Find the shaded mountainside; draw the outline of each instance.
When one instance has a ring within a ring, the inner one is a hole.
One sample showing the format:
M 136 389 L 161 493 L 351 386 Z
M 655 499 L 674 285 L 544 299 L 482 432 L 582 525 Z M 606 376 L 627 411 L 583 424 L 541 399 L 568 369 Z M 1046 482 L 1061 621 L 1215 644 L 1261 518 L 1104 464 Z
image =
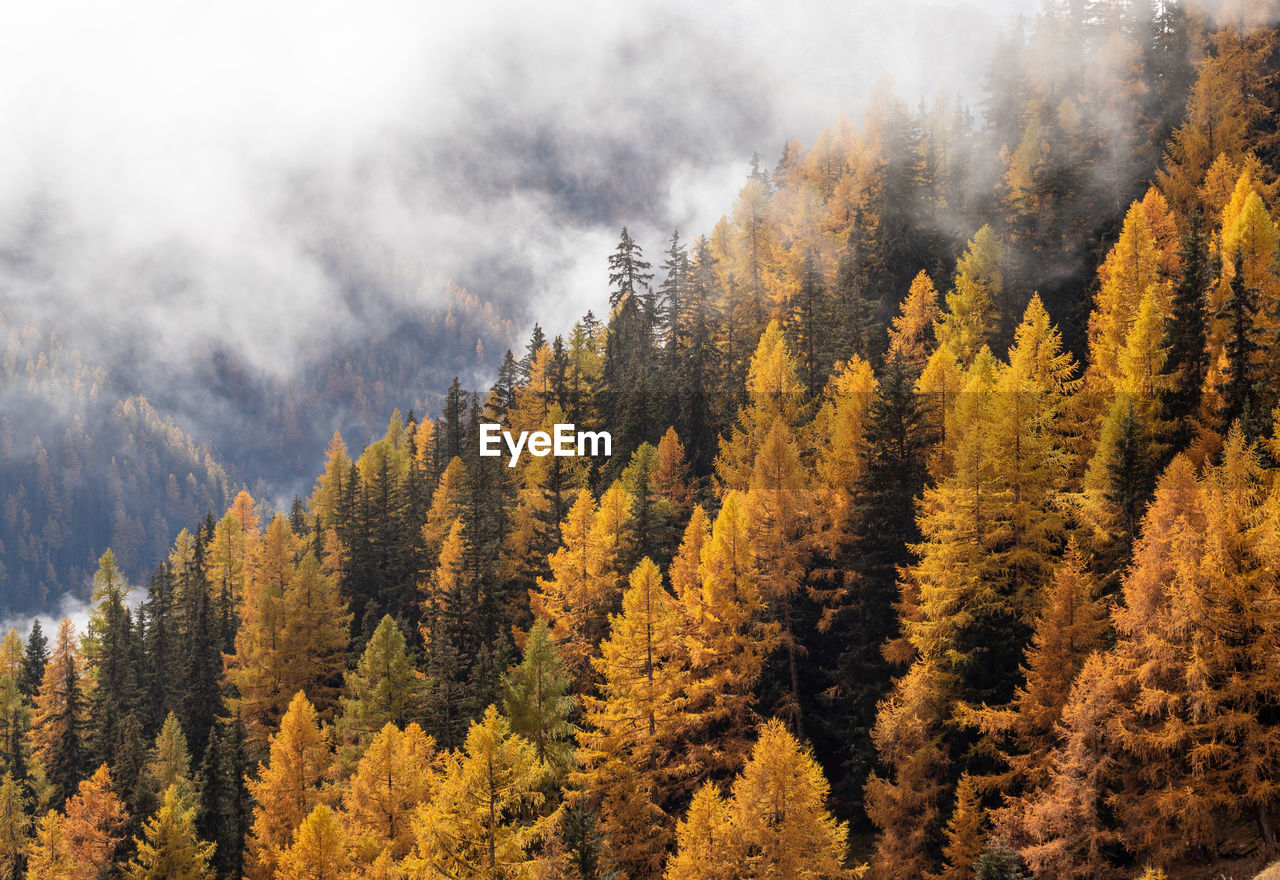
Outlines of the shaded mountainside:
M 0 577 L 4 585 L 0 614 L 41 608 L 65 592 L 88 598 L 88 582 L 101 552 L 110 545 L 128 571 L 137 572 L 162 560 L 181 526 L 225 506 L 232 494 L 230 477 L 206 444 L 198 443 L 143 397 L 125 395 L 106 370 L 86 362 L 78 351 L 67 349 L 56 336 L 0 323 L 5 345 L 0 382 L 0 498 Z
M 383 290 L 383 314 L 366 336 L 316 344 L 315 353 L 295 374 L 282 378 L 258 370 L 229 348 L 191 357 L 185 374 L 156 376 L 149 370 L 131 370 L 136 353 L 127 346 L 99 366 L 63 343 L 58 334 L 6 323 L 3 386 L 0 390 L 0 498 L 3 502 L 0 615 L 52 608 L 64 592 L 87 598 L 87 581 L 103 549 L 112 546 L 123 570 L 137 578 L 164 559 L 178 529 L 225 508 L 238 482 L 249 482 L 256 495 L 287 504 L 293 494 L 308 494 L 315 465 L 336 430 L 365 442 L 383 434 L 390 410 L 439 410 L 441 395 L 430 396 L 457 372 L 486 370 L 511 340 L 512 326 L 488 304 L 454 285 L 428 280 L 420 268 L 399 268 L 363 282 Z M 435 297 L 419 296 L 426 286 L 443 293 Z

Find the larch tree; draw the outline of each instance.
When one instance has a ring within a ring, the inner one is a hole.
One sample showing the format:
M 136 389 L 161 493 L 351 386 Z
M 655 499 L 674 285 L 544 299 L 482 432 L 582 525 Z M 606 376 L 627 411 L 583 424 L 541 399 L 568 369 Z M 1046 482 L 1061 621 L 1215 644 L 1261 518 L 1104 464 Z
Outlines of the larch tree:
M 607 630 L 609 613 L 621 595 L 623 555 L 628 546 L 632 504 L 631 496 L 618 482 L 603 494 L 598 509 L 587 490 L 580 491 L 562 526 L 563 545 L 550 559 L 552 580 L 539 579 L 537 589 L 529 593 L 532 613 L 547 620 L 559 651 L 580 690 L 595 677 L 590 659 Z
M 1267 515 L 1270 488 L 1257 454 L 1236 426 L 1228 437 L 1221 462 L 1194 480 L 1184 459 L 1176 459 L 1158 488 L 1125 588 L 1125 606 L 1116 616 L 1117 641 L 1114 657 L 1122 687 L 1133 697 L 1118 714 L 1116 737 L 1134 767 L 1113 803 L 1131 847 L 1163 862 L 1216 839 L 1220 824 L 1233 817 L 1252 817 L 1264 842 L 1275 839 L 1266 814 L 1277 794 L 1276 764 L 1280 759 L 1280 728 L 1267 720 L 1276 705 L 1276 677 L 1267 660 L 1280 646 L 1280 611 L 1269 598 L 1276 590 L 1277 529 L 1274 517 Z
M 882 767 L 871 774 L 865 786 L 867 815 L 878 831 L 871 862 L 872 876 L 881 880 L 901 878 L 917 880 L 938 867 L 937 855 L 942 847 L 944 810 L 950 791 L 947 779 L 954 778 L 946 731 L 949 709 L 947 676 L 934 661 L 926 659 L 912 665 L 896 683 L 878 712 L 872 734 Z
M 257 778 L 248 782 L 249 792 L 255 802 L 252 826 L 247 843 L 248 861 L 246 876 L 252 880 L 273 880 L 283 852 L 292 843 L 296 831 L 315 806 L 327 799 L 322 784 L 331 764 L 328 736 L 319 726 L 316 710 L 300 691 L 290 703 L 276 734 L 271 737 L 267 762 L 259 764 Z
M 93 880 L 109 870 L 118 848 L 124 839 L 122 829 L 127 818 L 124 805 L 112 790 L 109 772 L 104 763 L 89 779 L 81 781 L 76 795 L 67 801 L 65 812 L 61 819 L 62 833 L 73 869 L 69 876 L 73 880 Z M 32 876 L 64 876 L 59 874 L 45 875 L 39 872 L 34 858 L 28 872 Z
M 34 736 L 34 756 L 44 768 L 56 792 L 55 801 L 60 803 L 75 794 L 79 782 L 87 768 L 87 749 L 85 741 L 86 705 L 82 687 L 82 658 L 78 649 L 75 627 L 69 618 L 64 618 L 59 627 L 51 657 L 45 667 L 42 682 L 36 697 L 32 725 Z
M 809 484 L 810 480 L 789 427 L 778 418 L 765 436 L 755 459 L 745 506 L 748 512 L 753 550 L 760 570 L 762 591 L 781 626 L 779 634 L 780 646 L 787 654 L 787 677 L 782 698 L 783 709 L 797 733 L 803 731 L 798 668 L 796 658 L 800 650 L 793 612 L 795 600 L 802 586 L 812 549 L 805 537 L 814 519 L 814 507 Z
M 280 856 L 280 862 L 275 875 L 276 880 L 343 880 L 350 875 L 352 864 L 347 833 L 338 815 L 326 803 L 315 806 L 300 826 L 293 842 Z
M 893 318 L 891 328 L 888 332 L 888 357 L 897 359 L 917 374 L 923 371 L 932 351 L 934 338 L 934 324 L 942 318 L 938 302 L 938 293 L 927 273 L 921 270 L 912 282 L 907 295 L 899 306 L 899 314 Z
M 293 578 L 284 591 L 282 601 L 284 624 L 281 634 L 282 658 L 287 659 L 282 684 L 287 692 L 306 691 L 322 720 L 330 720 L 338 703 L 343 674 L 346 670 L 352 617 L 335 578 L 323 572 L 315 555 L 309 550 L 298 563 Z
M 598 795 L 606 789 L 598 783 L 603 767 L 615 761 L 626 762 L 658 790 L 677 781 L 686 768 L 673 764 L 683 725 L 687 668 L 686 650 L 681 635 L 679 606 L 663 584 L 659 568 L 647 557 L 632 571 L 620 614 L 611 616 L 610 633 L 593 662 L 602 679 L 599 696 L 584 697 L 585 729 L 579 734 L 581 770 L 577 775 L 584 788 Z
M 36 821 L 35 831 L 26 860 L 26 869 L 29 876 L 72 879 L 84 876 L 83 872 L 72 856 L 66 837 L 61 815 L 54 810 L 50 810 Z M 95 875 L 90 875 L 84 880 L 94 880 Z
M 1184 212 L 1199 201 L 1201 184 L 1212 165 L 1221 155 L 1235 161 L 1274 138 L 1264 124 L 1272 111 L 1267 102 L 1269 69 L 1263 60 L 1275 46 L 1275 31 L 1245 20 L 1248 3 L 1226 11 L 1212 39 L 1215 51 L 1208 53 L 1200 65 L 1187 102 L 1185 119 L 1174 133 L 1157 178 L 1162 189 L 1173 205 Z
M 732 821 L 727 803 L 713 783 L 706 781 L 695 793 L 684 818 L 679 821 L 676 831 L 676 850 L 667 862 L 663 880 L 737 880 L 742 847 Z
M 434 767 L 437 758 L 434 740 L 415 724 L 410 724 L 402 730 L 389 721 L 375 736 L 361 758 L 354 774 L 343 790 L 343 810 L 350 833 L 353 855 L 359 864 L 372 865 L 384 852 L 395 862 L 405 859 L 413 844 L 412 821 L 415 810 L 429 800 L 435 784 Z
M 137 852 L 124 871 L 125 880 L 211 880 L 214 876 L 210 863 L 216 845 L 201 841 L 197 835 L 195 824 L 196 808 L 175 784 L 166 788 L 158 813 L 146 822 L 143 829 L 143 838 L 136 841 Z
M 844 864 L 847 853 L 847 824 L 837 821 L 827 808 L 829 785 L 811 751 L 799 743 L 777 718 L 766 723 L 740 775 L 733 783 L 728 809 L 741 855 L 737 865 L 739 877 L 761 880 L 780 876 L 800 880 L 842 880 L 851 876 Z
M 446 756 L 435 792 L 413 821 L 415 848 L 406 861 L 409 871 L 424 876 L 441 876 L 466 880 L 481 880 L 525 874 L 533 860 L 528 852 L 543 822 L 535 813 L 543 798 L 537 787 L 544 769 L 537 759 L 534 746 L 523 738 L 511 733 L 509 725 L 493 706 L 469 730 L 463 750 Z
M 245 722 L 255 748 L 263 748 L 271 731 L 278 724 L 293 691 L 286 690 L 292 664 L 306 660 L 289 654 L 286 637 L 287 615 L 283 596 L 294 580 L 298 542 L 283 516 L 277 516 L 271 522 L 264 537 L 259 542 L 253 567 L 241 561 L 242 582 L 234 588 L 240 601 L 238 615 L 240 625 L 235 634 L 235 653 L 227 659 L 227 676 L 238 691 L 237 712 Z M 234 546 L 245 546 L 239 519 L 229 512 L 215 530 L 215 545 L 223 541 L 218 569 L 211 578 L 211 585 L 229 577 L 235 555 Z
M 994 784 L 1007 795 L 1037 791 L 1047 783 L 1049 754 L 1058 742 L 1056 727 L 1072 685 L 1090 654 L 1102 649 L 1110 628 L 1106 604 L 1100 597 L 1097 582 L 1087 569 L 1085 556 L 1072 541 L 1050 584 L 1024 662 L 1025 680 L 1007 706 L 982 709 L 976 718 L 984 733 L 997 739 L 1003 772 L 993 780 L 984 780 L 984 784 Z
M 1038 877 L 1048 880 L 1112 880 L 1123 875 L 1113 861 L 1121 845 L 1108 802 L 1117 789 L 1119 771 L 1111 728 L 1122 699 L 1111 664 L 1103 653 L 1092 653 L 1086 660 L 1062 707 L 1060 742 L 1047 757 L 1045 769 L 1047 780 L 1043 786 L 1015 805 L 1011 826 L 1023 841 L 1019 852 Z
M 31 820 L 27 813 L 28 799 L 23 793 L 21 784 L 8 771 L 0 779 L 0 880 L 18 880 L 25 874 L 26 858 L 31 835 Z
M 460 457 L 453 457 L 445 468 L 435 489 L 425 523 L 422 527 L 422 537 L 427 550 L 429 560 L 434 562 L 453 524 L 462 515 L 462 496 L 465 478 L 465 465 Z
M 982 806 L 981 797 L 973 780 L 966 774 L 961 777 L 956 789 L 955 803 L 945 829 L 945 843 L 942 849 L 944 864 L 938 872 L 925 873 L 926 880 L 970 880 L 974 874 L 974 867 L 986 847 L 986 814 Z
M 194 801 L 194 792 L 187 741 L 176 716 L 171 712 L 166 718 L 144 769 L 145 782 L 157 797 L 162 797 L 172 787 L 175 791 L 185 805 Z
M 863 464 L 862 449 L 868 414 L 876 386 L 876 380 L 870 364 L 856 356 L 840 366 L 829 381 L 824 402 L 815 417 L 811 430 L 815 451 L 814 477 L 817 533 L 814 541 L 829 560 L 851 533 L 854 499 L 851 491 L 860 477 Z M 847 585 L 833 582 L 831 588 L 842 594 Z
M 1004 284 L 1000 263 L 1003 258 L 999 243 L 991 226 L 983 226 L 969 243 L 968 248 L 957 263 L 953 290 L 946 295 L 946 310 L 934 324 L 934 331 L 940 345 L 949 345 L 964 366 L 970 365 L 983 346 L 993 342 L 999 330 Z
M 803 387 L 799 380 L 796 363 L 789 350 L 780 323 L 773 321 L 764 329 L 749 366 L 746 383 L 747 403 L 739 410 L 737 421 L 728 436 L 722 438 L 715 465 L 717 476 L 726 489 L 746 490 L 749 486 L 756 457 L 775 422 L 782 421 L 787 428 L 796 428 L 801 419 Z
M 763 665 L 778 640 L 778 625 L 766 619 L 764 593 L 751 539 L 749 517 L 741 493 L 729 492 L 708 535 L 699 533 L 692 519 L 681 556 L 696 551 L 698 555 L 688 586 L 680 584 L 689 667 L 686 712 L 690 729 L 685 738 L 691 750 L 690 762 L 700 769 L 699 776 L 724 776 L 736 769 L 747 756 L 757 719 L 753 704 Z M 678 558 L 672 569 L 672 582 L 676 584 L 683 560 Z
M 1171 286 L 1162 274 L 1161 255 L 1140 202 L 1134 202 L 1127 212 L 1120 235 L 1099 269 L 1099 287 L 1088 325 L 1090 387 L 1098 391 L 1120 390 L 1124 383 L 1121 361 L 1131 329 L 1143 300 L 1149 296 L 1153 298 L 1157 313 L 1167 315 L 1172 293 Z

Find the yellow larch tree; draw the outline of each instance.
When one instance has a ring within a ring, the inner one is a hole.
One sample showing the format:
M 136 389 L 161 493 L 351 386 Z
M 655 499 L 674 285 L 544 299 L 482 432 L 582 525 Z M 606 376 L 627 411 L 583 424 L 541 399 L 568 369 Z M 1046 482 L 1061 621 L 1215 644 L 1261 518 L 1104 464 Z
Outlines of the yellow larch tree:
M 1119 845 L 1119 837 L 1113 825 L 1107 800 L 1114 790 L 1118 769 L 1113 753 L 1111 727 L 1121 699 L 1113 670 L 1103 653 L 1093 653 L 1085 661 L 1063 705 L 1058 746 L 1048 755 L 1045 785 L 1031 793 L 1025 802 L 1017 801 L 1010 805 L 1015 818 L 1006 826 L 1014 829 L 1021 840 L 1020 854 L 1037 876 L 1050 880 L 1114 880 L 1125 875 L 1112 863 L 1111 854 Z
M 529 742 L 511 733 L 507 721 L 491 705 L 481 720 L 472 724 L 462 750 L 446 756 L 432 797 L 413 819 L 415 846 L 405 863 L 410 875 L 472 880 L 525 876 L 534 864 L 528 849 L 538 836 L 544 821 L 536 815 L 543 798 L 537 786 L 543 771 Z
M 434 491 L 425 523 L 422 528 L 423 541 L 427 551 L 427 560 L 434 560 L 439 553 L 444 541 L 453 525 L 462 515 L 462 498 L 465 480 L 465 467 L 461 459 L 455 455 L 445 468 Z
M 1089 355 L 1088 377 L 1091 389 L 1100 392 L 1115 391 L 1123 382 L 1121 359 L 1142 301 L 1149 296 L 1154 298 L 1158 314 L 1168 314 L 1171 293 L 1170 282 L 1163 275 L 1161 254 L 1140 202 L 1134 202 L 1127 212 L 1120 236 L 1099 269 L 1099 287 L 1088 325 Z
M 938 291 L 925 271 L 921 270 L 912 282 L 907 295 L 899 306 L 899 314 L 893 318 L 892 326 L 888 333 L 888 357 L 893 357 L 908 365 L 917 374 L 923 371 L 933 349 L 934 325 L 941 317 Z
M 984 787 L 994 787 L 1009 796 L 1036 791 L 1048 783 L 1049 755 L 1058 740 L 1055 729 L 1073 683 L 1090 654 L 1103 648 L 1109 629 L 1108 608 L 1078 546 L 1072 541 L 1050 584 L 1024 664 L 1025 680 L 1007 706 L 984 708 L 975 719 L 983 733 L 994 739 L 1002 770 L 989 779 L 982 779 Z
M 623 597 L 621 614 L 611 615 L 609 637 L 600 644 L 600 654 L 591 661 L 601 675 L 600 696 L 583 697 L 586 726 L 579 736 L 579 759 L 585 767 L 580 775 L 589 790 L 601 791 L 590 783 L 593 768 L 618 759 L 630 764 L 659 786 L 675 783 L 691 769 L 674 763 L 682 730 L 688 669 L 686 647 L 681 636 L 681 615 L 678 603 L 665 587 L 658 566 L 646 557 L 633 571 Z
M 787 653 L 790 690 L 783 698 L 786 712 L 798 732 L 804 729 L 798 698 L 797 635 L 792 617 L 793 602 L 802 585 L 811 550 L 805 536 L 815 516 L 807 473 L 800 460 L 799 451 L 788 426 L 778 418 L 765 436 L 755 460 L 745 504 L 749 519 L 752 547 L 760 570 L 762 591 L 781 625 L 779 646 Z
M 372 865 L 384 852 L 396 863 L 406 857 L 413 845 L 412 818 L 416 809 L 428 801 L 434 784 L 433 765 L 436 759 L 435 742 L 416 724 L 409 724 L 403 731 L 389 721 L 370 743 L 343 792 L 343 809 L 349 829 L 354 858 L 359 864 Z
M 946 295 L 946 310 L 933 326 L 939 344 L 948 344 L 962 364 L 969 365 L 984 345 L 990 343 L 999 329 L 1001 316 L 999 309 L 1003 293 L 1003 275 L 1000 267 L 1002 252 L 992 227 L 984 225 L 976 234 L 957 263 L 953 289 Z
M 948 475 L 951 469 L 950 452 L 958 434 L 955 423 L 956 406 L 965 380 L 965 373 L 949 345 L 939 345 L 929 357 L 915 385 L 916 391 L 923 396 L 930 415 L 938 445 L 937 450 L 930 464 L 930 472 L 938 479 Z
M 281 854 L 274 880 L 346 880 L 351 874 L 352 862 L 348 836 L 340 818 L 326 803 L 315 806 L 302 823 L 292 844 Z
M 1218 839 L 1224 822 L 1243 817 L 1255 819 L 1263 840 L 1269 837 L 1265 812 L 1277 796 L 1277 764 L 1280 760 L 1280 729 L 1264 718 L 1277 693 L 1277 676 L 1268 659 L 1280 648 L 1280 610 L 1274 601 L 1280 532 L 1274 518 L 1274 482 L 1237 425 L 1229 433 L 1221 460 L 1195 481 L 1185 460 L 1179 457 L 1161 480 L 1124 586 L 1125 606 L 1116 613 L 1117 642 L 1113 654 L 1121 686 L 1130 697 L 1118 713 L 1116 735 L 1134 770 L 1112 802 L 1132 848 L 1161 862 Z
M 65 812 L 60 821 L 61 831 L 71 869 L 67 874 L 48 874 L 52 877 L 66 877 L 70 880 L 95 880 L 106 873 L 113 863 L 116 852 L 123 839 L 123 829 L 127 816 L 123 803 L 111 789 L 110 775 L 104 763 L 89 779 L 80 781 L 77 794 L 67 801 Z M 30 877 L 47 876 L 38 872 L 34 857 L 28 871 Z
M 214 875 L 209 863 L 216 845 L 200 841 L 196 829 L 196 808 L 176 785 L 171 785 L 164 792 L 159 810 L 143 827 L 143 838 L 136 841 L 137 852 L 124 871 L 125 880 L 212 880 Z
M 738 880 L 742 848 L 726 802 L 714 784 L 706 782 L 696 791 L 684 818 L 679 821 L 676 831 L 676 851 L 667 862 L 664 876 L 665 880 Z
M 699 571 L 703 549 L 711 535 L 711 523 L 702 504 L 694 506 L 688 522 L 685 527 L 680 545 L 672 561 L 668 572 L 673 593 L 691 618 L 697 618 L 702 599 L 701 594 L 702 586 Z
M 953 771 L 944 734 L 950 708 L 948 677 L 935 662 L 925 658 L 913 664 L 897 682 L 879 710 L 872 734 L 885 773 L 873 772 L 865 785 L 867 815 L 878 831 L 871 862 L 872 876 L 879 880 L 918 879 L 937 867 L 936 855 L 940 847 L 943 811 L 950 793 L 948 781 Z
M 975 864 L 985 848 L 986 816 L 977 787 L 967 773 L 962 775 L 956 789 L 955 803 L 945 829 L 945 842 L 942 848 L 944 863 L 939 871 L 925 873 L 926 880 L 970 880 L 974 875 Z
M 318 478 L 309 501 L 310 512 L 326 525 L 331 525 L 337 511 L 339 500 L 344 489 L 344 482 L 348 477 L 352 463 L 348 455 L 346 445 L 339 432 L 335 432 L 326 451 L 325 468 L 323 474 Z
M 814 419 L 811 431 L 815 448 L 814 474 L 815 498 L 815 543 L 829 554 L 848 536 L 853 508 L 852 490 L 861 475 L 864 459 L 862 449 L 868 411 L 876 388 L 876 380 L 870 364 L 855 355 L 838 369 L 828 382 L 824 402 Z
M 792 428 L 798 424 L 802 411 L 802 386 L 799 380 L 796 363 L 788 349 L 781 325 L 776 321 L 771 321 L 761 337 L 749 366 L 746 389 L 749 401 L 739 410 L 737 422 L 727 437 L 722 438 L 715 466 L 720 481 L 725 489 L 745 490 L 749 486 L 755 459 L 767 435 L 777 420 Z
M 844 880 L 851 875 L 843 866 L 847 853 L 847 823 L 838 822 L 827 808 L 829 785 L 810 750 L 795 739 L 780 720 L 774 719 L 765 724 L 740 776 L 734 782 L 728 808 L 742 856 L 738 876 L 752 880 L 781 877 L 803 880 Z
M 691 750 L 691 762 L 700 768 L 699 776 L 722 776 L 738 767 L 750 748 L 757 717 L 752 707 L 755 689 L 765 662 L 778 640 L 778 624 L 766 620 L 761 578 L 753 549 L 747 512 L 740 492 L 728 493 L 709 535 L 702 538 L 696 586 L 684 595 L 686 640 L 690 666 L 686 711 L 691 729 L 685 736 Z
M 0 779 L 0 876 L 7 880 L 17 880 L 31 842 L 32 821 L 27 814 L 28 799 L 24 793 L 21 784 L 7 770 Z
M 247 858 L 246 877 L 250 880 L 273 880 L 282 854 L 290 845 L 298 828 L 316 805 L 328 800 L 322 786 L 331 763 L 328 735 L 320 727 L 315 709 L 300 691 L 292 700 L 276 734 L 270 740 L 268 761 L 258 764 L 257 778 L 247 781 L 248 790 L 255 802 L 251 832 L 247 841 Z
M 1276 38 L 1273 28 L 1257 26 L 1262 22 L 1245 20 L 1242 11 L 1248 4 L 1238 4 L 1235 9 L 1225 8 L 1212 39 L 1214 51 L 1206 55 L 1199 65 L 1195 82 L 1188 98 L 1185 120 L 1175 132 L 1157 179 L 1163 191 L 1178 210 L 1185 213 L 1196 203 L 1198 189 L 1212 163 L 1222 154 L 1235 162 L 1252 150 L 1258 150 L 1269 144 L 1274 135 L 1259 131 L 1271 112 L 1264 98 L 1268 84 L 1274 75 L 1265 60 L 1273 50 Z
M 626 548 L 632 498 L 618 482 L 605 491 L 598 509 L 586 488 L 580 491 L 561 527 L 563 545 L 550 557 L 551 579 L 539 579 L 537 589 L 530 592 L 530 605 L 533 614 L 547 620 L 561 657 L 580 688 L 595 678 L 590 659 L 608 628 L 608 613 L 615 605 L 621 592 L 623 552 Z
M 1221 226 L 1216 242 L 1220 268 L 1219 280 L 1209 290 L 1207 308 L 1210 375 L 1206 384 L 1214 385 L 1223 372 L 1222 362 L 1229 321 L 1223 309 L 1229 297 L 1237 259 L 1241 262 L 1246 287 L 1257 297 L 1257 315 L 1255 323 L 1260 331 L 1269 336 L 1277 331 L 1276 317 L 1280 312 L 1280 277 L 1277 273 L 1277 247 L 1280 242 L 1280 231 L 1268 210 L 1249 171 L 1245 170 L 1239 177 L 1230 199 L 1222 211 Z M 1265 358 L 1267 353 L 1259 351 L 1257 357 Z
M 689 513 L 694 503 L 694 492 L 691 483 L 685 448 L 673 427 L 668 427 L 657 447 L 658 465 L 652 476 L 652 487 L 657 497 L 670 503 L 679 514 L 681 519 Z
M 284 626 L 281 635 L 284 656 L 287 660 L 282 681 L 285 693 L 301 691 L 308 693 L 320 717 L 330 721 L 337 706 L 347 660 L 351 615 L 341 594 L 336 578 L 324 572 L 314 554 L 308 550 L 298 564 L 293 578 L 283 595 Z

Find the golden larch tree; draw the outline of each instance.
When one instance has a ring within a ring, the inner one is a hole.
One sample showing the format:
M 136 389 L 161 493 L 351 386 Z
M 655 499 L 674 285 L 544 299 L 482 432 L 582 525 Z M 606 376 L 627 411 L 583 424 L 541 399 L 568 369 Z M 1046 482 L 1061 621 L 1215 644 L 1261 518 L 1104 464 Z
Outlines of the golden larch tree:
M 248 863 L 245 874 L 250 880 L 273 880 L 283 852 L 292 842 L 297 829 L 315 806 L 328 798 L 322 787 L 331 759 L 327 733 L 321 730 L 315 709 L 300 691 L 291 701 L 278 731 L 270 740 L 268 760 L 258 766 L 257 778 L 247 781 L 249 793 L 255 801 L 252 826 L 247 844 Z

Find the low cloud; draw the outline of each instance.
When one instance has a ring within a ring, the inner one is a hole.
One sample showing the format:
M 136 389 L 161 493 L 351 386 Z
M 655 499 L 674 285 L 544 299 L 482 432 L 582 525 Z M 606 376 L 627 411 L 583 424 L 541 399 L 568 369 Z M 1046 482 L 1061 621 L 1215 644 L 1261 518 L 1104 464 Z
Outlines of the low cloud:
M 755 150 L 770 164 L 790 136 L 809 140 L 844 112 L 855 116 L 871 84 L 887 72 L 909 98 L 945 86 L 976 91 L 996 25 L 1029 4 L 913 3 L 890 10 L 878 3 L 777 5 L 743 1 L 713 8 L 658 2 L 635 5 L 470 3 L 447 8 L 389 0 L 367 4 L 232 2 L 201 8 L 144 0 L 108 6 L 77 0 L 57 0 L 16 10 L 0 35 L 0 114 L 8 134 L 0 145 L 0 286 L 11 310 L 40 319 L 109 360 L 127 352 L 131 366 L 165 379 L 193 357 L 223 346 L 268 373 L 285 377 L 328 339 L 358 339 L 393 314 L 378 289 L 351 290 L 350 278 L 378 277 L 376 262 L 391 253 L 467 286 L 524 327 L 536 317 L 557 328 L 604 300 L 604 260 L 624 223 L 655 250 L 674 226 L 692 237 L 728 208 Z

